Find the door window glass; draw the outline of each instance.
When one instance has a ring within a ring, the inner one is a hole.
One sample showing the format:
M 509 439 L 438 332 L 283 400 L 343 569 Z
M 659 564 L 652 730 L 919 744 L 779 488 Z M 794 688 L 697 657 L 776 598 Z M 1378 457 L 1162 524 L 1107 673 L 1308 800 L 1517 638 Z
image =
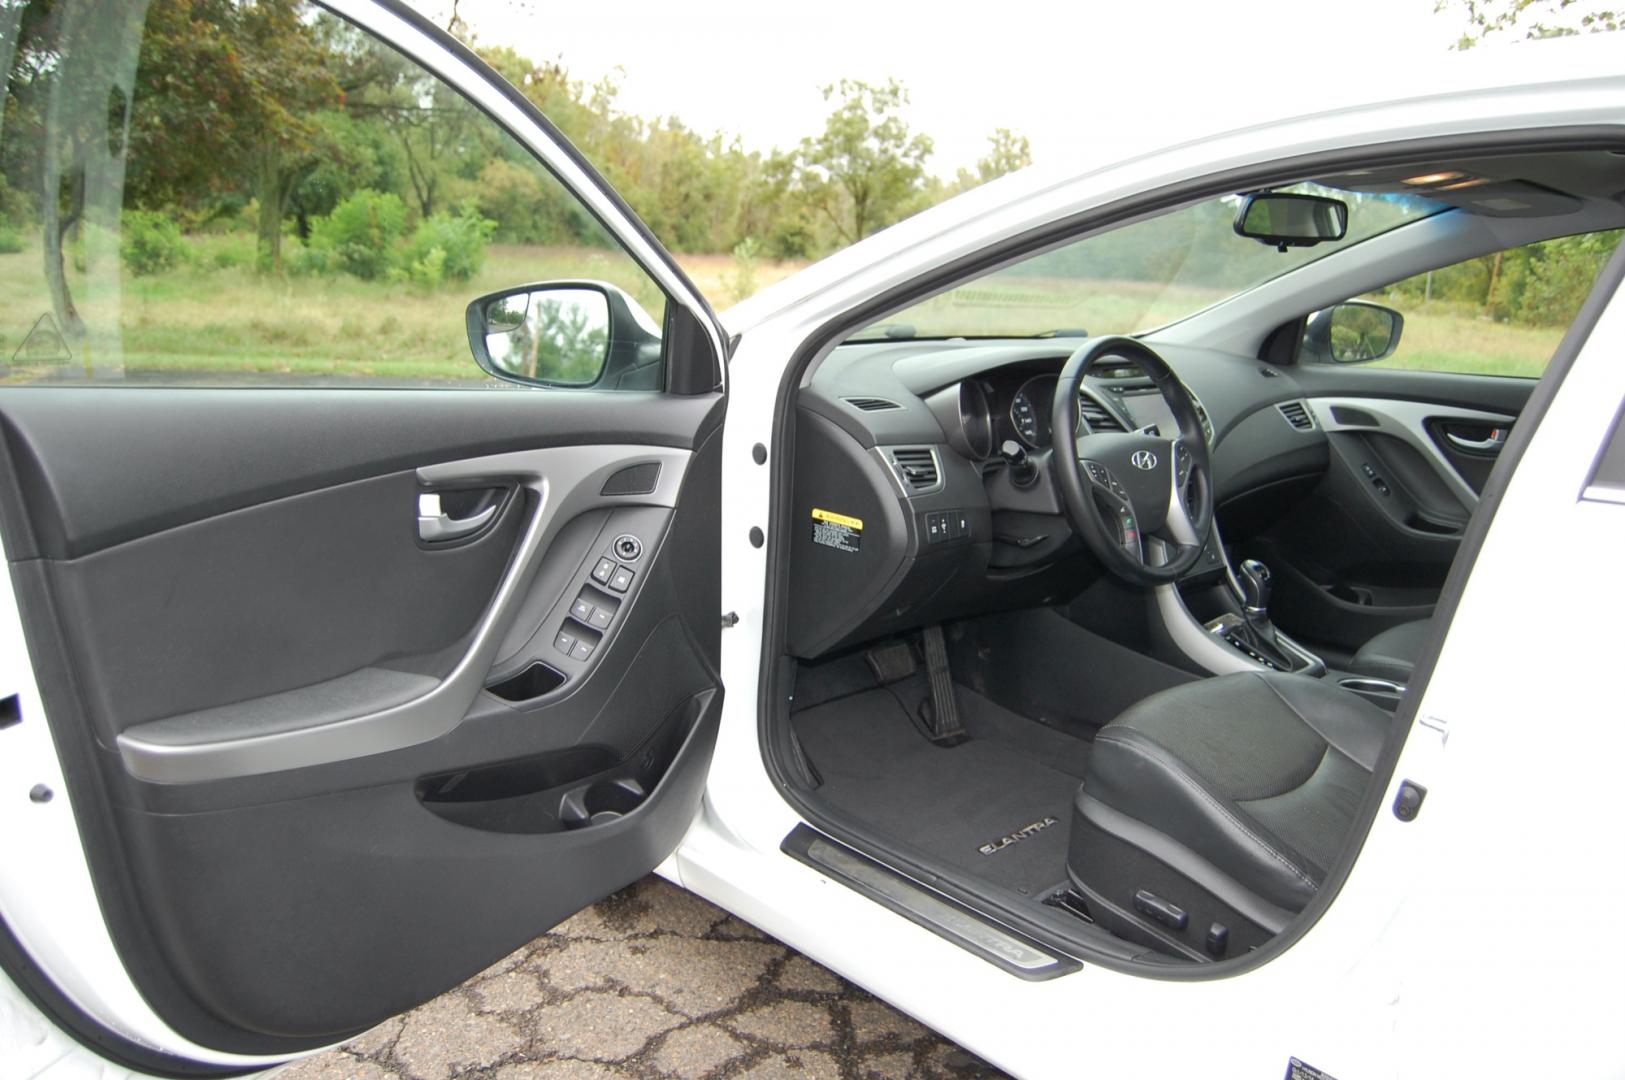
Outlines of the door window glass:
M 0 1 L 0 59 L 8 75 L 0 132 L 0 383 L 503 386 L 483 375 L 470 350 L 465 309 L 478 296 L 557 278 L 602 282 L 622 293 L 658 340 L 667 298 L 564 186 L 496 123 L 411 59 L 316 6 L 292 0 L 154 0 L 124 4 Z M 664 381 L 659 347 L 640 350 L 635 370 L 572 371 L 571 383 L 602 388 L 660 389 Z
M 1559 238 L 1513 248 L 1404 279 L 1360 298 L 1396 310 L 1404 316 L 1403 328 L 1395 350 L 1370 366 L 1443 372 L 1539 378 L 1589 294 L 1597 276 L 1619 242 L 1621 231 L 1611 230 Z

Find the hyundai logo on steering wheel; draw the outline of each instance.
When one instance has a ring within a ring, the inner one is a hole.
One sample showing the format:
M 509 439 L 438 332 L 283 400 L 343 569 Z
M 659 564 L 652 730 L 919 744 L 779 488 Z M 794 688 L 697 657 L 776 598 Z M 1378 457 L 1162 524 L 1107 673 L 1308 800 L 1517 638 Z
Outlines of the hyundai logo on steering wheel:
M 1155 468 L 1158 462 L 1158 458 L 1154 452 L 1142 449 L 1134 452 L 1130 459 L 1130 463 L 1135 467 L 1144 471 L 1149 471 Z

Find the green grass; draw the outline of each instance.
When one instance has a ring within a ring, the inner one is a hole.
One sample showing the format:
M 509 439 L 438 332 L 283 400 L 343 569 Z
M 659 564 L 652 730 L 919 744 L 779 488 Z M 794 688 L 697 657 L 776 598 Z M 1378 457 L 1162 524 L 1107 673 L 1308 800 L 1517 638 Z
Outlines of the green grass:
M 12 356 L 41 315 L 52 311 L 37 237 L 23 251 L 0 256 L 0 382 L 124 375 L 160 381 L 166 375 L 273 383 L 352 378 L 410 382 L 480 380 L 465 339 L 465 306 L 479 295 L 527 282 L 561 278 L 595 278 L 617 283 L 637 296 L 657 320 L 661 317 L 660 296 L 631 262 L 617 251 L 493 245 L 476 279 L 431 290 L 339 276 L 314 278 L 254 273 L 252 241 L 243 235 L 189 237 L 187 264 L 150 278 L 130 275 L 104 252 L 95 274 L 69 267 L 70 290 L 91 332 L 68 363 L 33 362 Z M 1222 298 L 1220 291 L 1116 281 L 1088 282 L 1007 278 L 983 290 L 971 285 L 924 304 L 908 316 L 921 336 L 950 332 L 988 335 L 1083 327 L 1092 333 L 1123 332 L 1155 326 Z M 1460 305 L 1435 303 L 1410 307 L 1400 352 L 1381 366 L 1531 376 L 1540 374 L 1561 337 L 1561 330 L 1512 326 L 1491 321 Z M 719 309 L 739 299 L 742 285 L 766 286 L 800 268 L 796 263 L 759 262 L 747 276 L 729 255 L 681 256 L 679 262 Z M 291 255 L 298 242 L 290 239 L 284 255 Z

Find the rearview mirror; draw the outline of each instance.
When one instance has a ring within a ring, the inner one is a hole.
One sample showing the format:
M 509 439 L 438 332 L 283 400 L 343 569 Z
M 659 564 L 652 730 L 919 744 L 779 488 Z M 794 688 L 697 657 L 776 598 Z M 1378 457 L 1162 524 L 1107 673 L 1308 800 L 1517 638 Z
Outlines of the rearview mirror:
M 1386 358 L 1396 350 L 1404 325 L 1404 317 L 1395 310 L 1365 301 L 1348 301 L 1312 314 L 1307 321 L 1304 342 L 1304 358 L 1312 361 L 1342 363 L 1362 363 Z
M 618 379 L 635 370 L 658 366 L 661 356 L 660 333 L 646 312 L 623 290 L 604 282 L 564 281 L 534 284 L 483 296 L 469 305 L 466 318 L 470 345 L 479 367 L 498 378 L 525 384 L 583 388 L 597 384 L 613 368 Z
M 1276 247 L 1283 252 L 1288 248 L 1312 246 L 1324 241 L 1341 240 L 1347 233 L 1348 205 L 1340 200 L 1315 195 L 1271 192 L 1259 192 L 1247 196 L 1237 214 L 1233 226 L 1236 233 Z

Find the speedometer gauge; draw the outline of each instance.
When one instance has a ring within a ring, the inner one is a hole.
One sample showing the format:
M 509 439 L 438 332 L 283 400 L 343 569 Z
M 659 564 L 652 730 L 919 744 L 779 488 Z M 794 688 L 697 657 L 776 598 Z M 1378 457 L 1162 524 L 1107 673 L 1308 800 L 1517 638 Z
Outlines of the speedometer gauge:
M 1016 434 L 1030 449 L 1041 449 L 1049 446 L 1051 435 L 1050 415 L 1057 380 L 1055 376 L 1044 375 L 1035 377 L 1022 384 L 1013 397 L 1010 408 L 1010 418 Z

